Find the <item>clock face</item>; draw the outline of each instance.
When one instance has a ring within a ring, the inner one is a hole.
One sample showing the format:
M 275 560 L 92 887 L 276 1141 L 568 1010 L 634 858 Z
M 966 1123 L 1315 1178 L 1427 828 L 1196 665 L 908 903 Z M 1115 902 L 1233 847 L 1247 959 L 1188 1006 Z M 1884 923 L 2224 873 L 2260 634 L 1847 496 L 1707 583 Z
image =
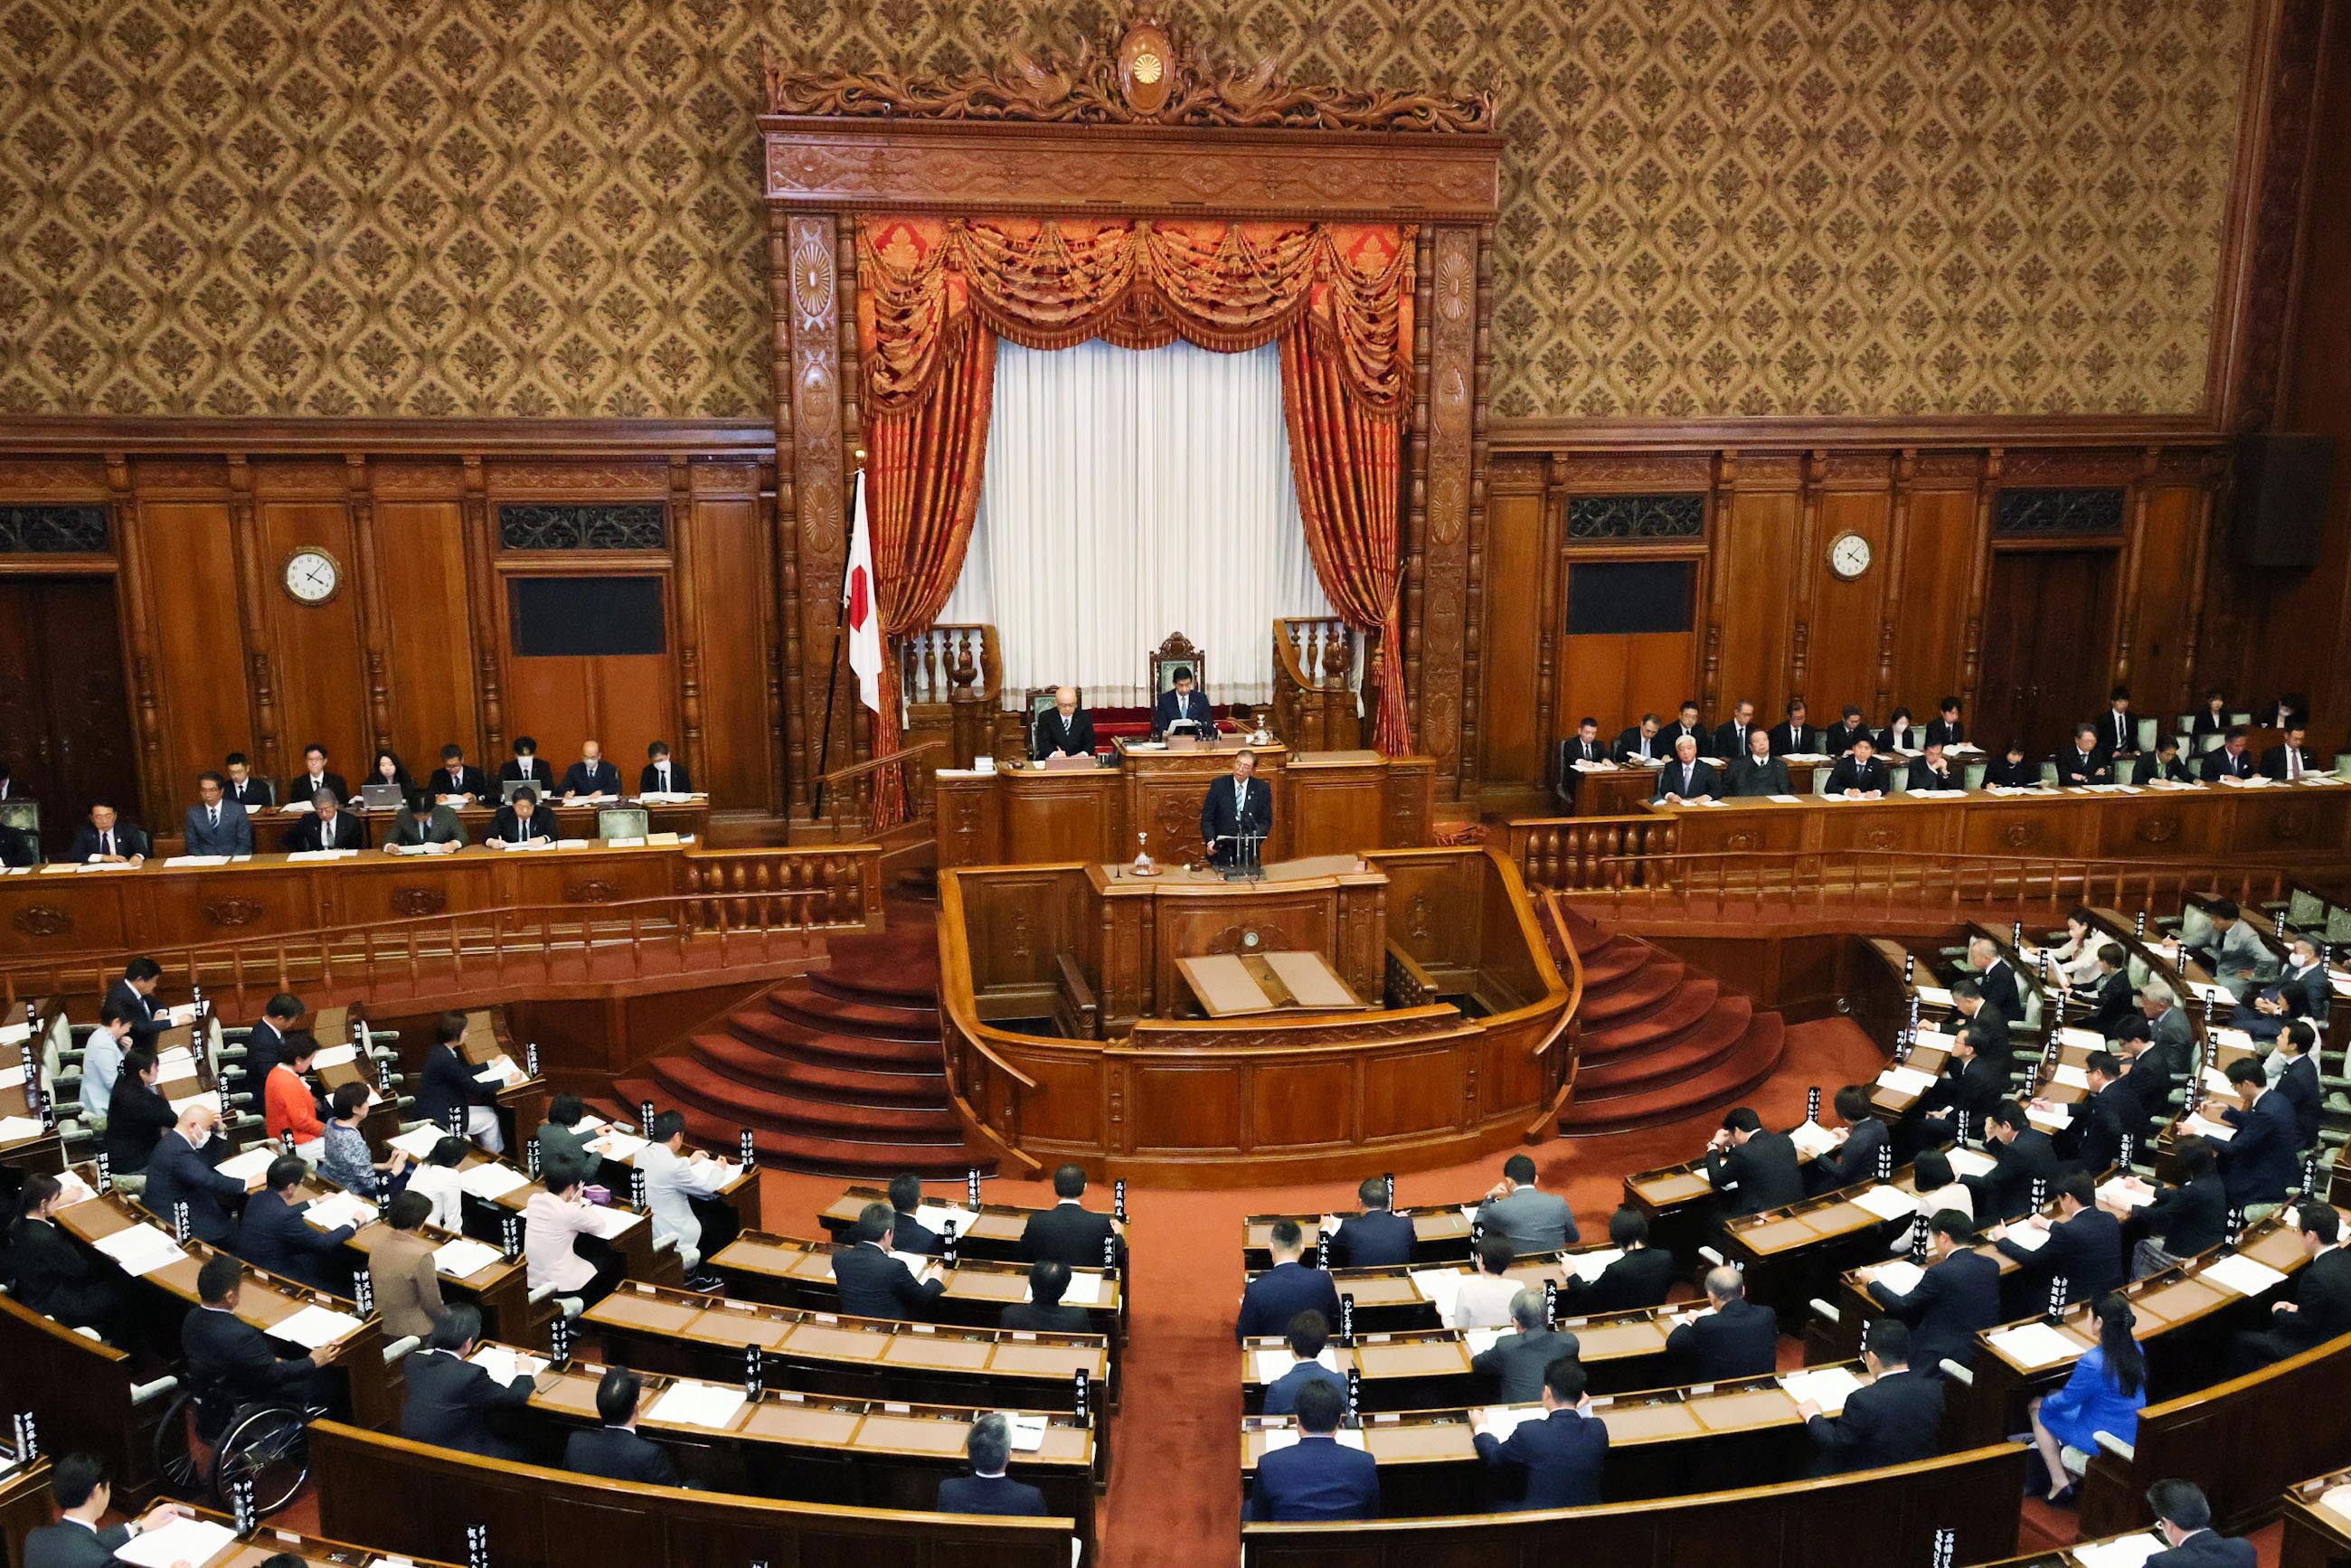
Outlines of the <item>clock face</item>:
M 283 583 L 287 593 L 298 602 L 310 605 L 321 604 L 333 597 L 340 585 L 340 567 L 333 558 L 320 549 L 301 549 L 287 557 L 283 571 Z
M 1829 554 L 1830 567 L 1839 577 L 1848 580 L 1856 579 L 1867 570 L 1873 559 L 1872 549 L 1867 540 L 1857 534 L 1845 533 L 1832 542 Z

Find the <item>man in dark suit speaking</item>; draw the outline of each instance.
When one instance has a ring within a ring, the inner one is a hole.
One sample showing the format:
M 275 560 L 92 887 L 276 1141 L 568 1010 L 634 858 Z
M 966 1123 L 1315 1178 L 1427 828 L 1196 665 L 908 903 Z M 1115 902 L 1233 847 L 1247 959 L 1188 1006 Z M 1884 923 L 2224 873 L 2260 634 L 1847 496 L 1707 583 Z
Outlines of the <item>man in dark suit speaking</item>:
M 1245 846 L 1236 841 L 1244 838 L 1253 841 L 1247 847 L 1253 861 L 1260 840 L 1270 833 L 1272 803 L 1270 785 L 1253 779 L 1257 760 L 1255 752 L 1245 748 L 1235 755 L 1231 774 L 1214 780 L 1208 789 L 1201 816 L 1201 833 L 1214 864 L 1225 866 L 1236 864 Z
M 1171 689 L 1161 693 L 1156 700 L 1152 724 L 1154 737 L 1164 737 L 1176 725 L 1188 721 L 1187 733 L 1207 734 L 1214 730 L 1214 723 L 1209 704 L 1204 695 L 1195 690 L 1192 671 L 1186 666 L 1178 666 L 1172 673 Z

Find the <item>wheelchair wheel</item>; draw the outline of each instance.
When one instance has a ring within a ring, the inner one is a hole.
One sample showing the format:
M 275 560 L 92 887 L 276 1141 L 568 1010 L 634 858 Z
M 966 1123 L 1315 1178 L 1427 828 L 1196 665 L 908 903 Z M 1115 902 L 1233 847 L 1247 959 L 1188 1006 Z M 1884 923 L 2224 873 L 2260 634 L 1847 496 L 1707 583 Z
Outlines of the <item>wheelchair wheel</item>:
M 256 1515 L 265 1518 L 288 1504 L 308 1481 L 307 1427 L 299 1413 L 275 1406 L 256 1408 L 239 1415 L 221 1441 L 214 1465 L 213 1491 L 216 1504 L 225 1509 L 231 1508 L 234 1488 L 240 1479 L 251 1481 Z
M 151 1453 L 152 1472 L 165 1491 L 179 1497 L 193 1497 L 200 1488 L 202 1469 L 194 1434 L 195 1400 L 193 1395 L 182 1389 L 172 1397 L 152 1437 Z

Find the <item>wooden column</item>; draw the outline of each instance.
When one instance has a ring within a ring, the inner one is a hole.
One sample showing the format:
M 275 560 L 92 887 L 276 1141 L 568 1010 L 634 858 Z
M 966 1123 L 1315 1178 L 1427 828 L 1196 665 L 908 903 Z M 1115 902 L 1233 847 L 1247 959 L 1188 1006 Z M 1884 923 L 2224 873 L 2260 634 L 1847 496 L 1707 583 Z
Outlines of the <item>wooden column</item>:
M 369 460 L 362 453 L 346 455 L 347 507 L 354 541 L 359 590 L 358 614 L 363 648 L 370 728 L 373 747 L 389 749 L 393 746 L 393 716 L 390 690 L 387 619 L 383 602 Z
M 1880 648 L 1873 714 L 1881 716 L 1888 715 L 1891 700 L 1896 618 L 1906 564 L 1911 506 L 1911 488 L 1916 477 L 1917 451 L 1913 447 L 1901 449 L 1893 461 L 1890 505 L 1887 573 L 1880 594 L 1881 614 Z
M 1467 480 L 1467 597 L 1462 659 L 1462 728 L 1458 752 L 1459 774 L 1454 792 L 1458 799 L 1475 800 L 1483 777 L 1483 749 L 1479 722 L 1482 694 L 1484 569 L 1488 538 L 1486 424 L 1490 375 L 1493 232 L 1490 224 L 1476 230 L 1476 287 L 1469 325 L 1473 341 Z
M 2206 452 L 2199 461 L 2199 501 L 2192 533 L 2190 565 L 2187 580 L 2190 587 L 2186 608 L 2187 620 L 2183 633 L 2181 686 L 2179 699 L 2179 712 L 2202 711 L 2198 676 L 2199 652 L 2203 633 L 2205 600 L 2204 582 L 2217 492 L 2225 465 L 2219 453 Z
M 800 651 L 799 733 L 809 737 L 799 757 L 809 792 L 819 771 L 852 761 L 846 716 L 857 704 L 835 700 L 831 747 L 823 745 L 824 704 L 831 663 L 840 657 L 832 637 L 846 558 L 845 518 L 847 472 L 841 400 L 841 336 L 842 329 L 838 256 L 841 223 L 831 212 L 795 212 L 785 218 L 783 236 L 792 394 L 790 406 L 799 626 Z
M 175 800 L 164 765 L 152 627 L 154 612 L 145 556 L 143 527 L 125 455 L 112 452 L 105 455 L 111 530 L 119 544 L 120 576 L 119 610 L 130 658 L 127 665 L 137 730 L 140 787 L 151 821 L 166 820 Z
M 1980 666 L 1982 620 L 1988 583 L 1994 506 L 2004 462 L 2003 449 L 1994 446 L 1984 453 L 1975 510 L 1975 537 L 1971 552 L 1966 606 L 1960 689 L 1965 724 L 1973 725 Z
M 1436 758 L 1445 798 L 1460 799 L 1464 785 L 1462 758 L 1474 442 L 1479 256 L 1478 229 L 1463 225 L 1444 225 L 1435 234 L 1429 348 L 1429 404 L 1426 473 L 1426 552 L 1423 609 L 1421 747 Z
M 1560 603 L 1563 570 L 1561 545 L 1564 528 L 1565 498 L 1560 490 L 1557 460 L 1546 456 L 1543 462 L 1543 482 L 1538 551 L 1541 575 L 1538 591 L 1539 652 L 1535 690 L 1537 709 L 1535 737 L 1544 754 L 1537 767 L 1537 781 L 1548 789 L 1557 787 L 1553 769 L 1557 756 L 1556 685 L 1562 616 Z
M 1705 528 L 1708 599 L 1703 647 L 1700 697 L 1705 714 L 1719 714 L 1722 705 L 1720 664 L 1724 618 L 1728 609 L 1729 574 L 1722 534 L 1735 505 L 1738 457 L 1737 449 L 1724 449 L 1717 455 Z
M 503 763 L 507 747 L 502 700 L 503 666 L 499 627 L 504 610 L 495 564 L 499 541 L 486 497 L 486 478 L 480 456 L 464 456 L 462 506 L 468 604 L 475 648 L 477 678 L 480 689 L 481 755 L 491 772 Z
M 692 472 L 686 457 L 672 455 L 669 474 L 670 486 L 666 507 L 676 604 L 678 693 L 682 730 L 679 743 L 689 773 L 705 768 L 697 595 L 695 579 Z
M 2145 545 L 2151 491 L 2161 455 L 2160 448 L 2150 446 L 2143 450 L 2139 470 L 2133 485 L 2128 524 L 2120 566 L 2121 591 L 2117 596 L 2113 646 L 2115 650 L 2113 682 L 2117 685 L 2126 685 L 2130 678 L 2137 626 L 2137 612 L 2145 557 Z
M 1813 449 L 1802 458 L 1799 534 L 1796 547 L 1799 570 L 1800 598 L 1792 625 L 1790 661 L 1790 696 L 1803 695 L 1809 658 L 1809 637 L 1816 599 L 1819 572 L 1815 570 L 1823 481 L 1826 465 L 1826 453 Z
M 1424 726 L 1425 610 L 1427 592 L 1427 470 L 1430 388 L 1430 352 L 1435 245 L 1434 231 L 1426 225 L 1418 226 L 1416 235 L 1414 387 L 1409 438 L 1404 455 L 1408 477 L 1405 503 L 1405 588 L 1403 632 L 1409 725 L 1420 750 L 1428 751 Z
M 275 779 L 286 777 L 275 692 L 274 662 L 268 632 L 267 568 L 264 560 L 250 467 L 245 455 L 229 455 L 231 540 L 235 558 L 239 616 L 248 653 L 243 664 L 255 720 L 252 769 L 260 778 Z
M 771 330 L 769 351 L 776 412 L 776 461 L 772 520 L 778 574 L 777 682 L 779 695 L 778 737 L 783 753 L 787 817 L 807 810 L 812 773 L 808 741 L 812 727 L 805 699 L 805 661 L 802 637 L 795 413 L 799 402 L 793 367 L 789 217 L 784 209 L 771 205 L 768 213 Z

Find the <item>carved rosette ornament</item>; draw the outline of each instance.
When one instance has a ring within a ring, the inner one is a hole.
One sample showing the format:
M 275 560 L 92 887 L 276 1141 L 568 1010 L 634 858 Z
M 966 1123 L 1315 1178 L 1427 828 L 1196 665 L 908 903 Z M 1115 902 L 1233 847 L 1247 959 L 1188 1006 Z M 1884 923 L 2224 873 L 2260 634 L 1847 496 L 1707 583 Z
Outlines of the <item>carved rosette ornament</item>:
M 2177 837 L 2180 825 L 2179 818 L 2172 815 L 2147 817 L 2136 825 L 2134 831 L 2138 841 L 2152 845 L 2166 843 Z
M 33 937 L 53 937 L 72 932 L 75 925 L 72 915 L 62 908 L 47 905 L 30 905 L 15 911 L 11 917 L 11 925 L 19 932 Z
M 207 903 L 202 906 L 201 912 L 206 920 L 215 926 L 235 928 L 250 925 L 264 913 L 264 906 L 254 901 L 240 897 L 228 897 Z
M 425 886 L 407 886 L 395 889 L 390 896 L 390 904 L 399 915 L 413 918 L 423 917 L 440 914 L 445 910 L 447 903 L 444 892 L 439 888 Z
M 615 883 L 602 880 L 588 880 L 567 887 L 564 894 L 566 902 L 571 904 L 607 904 L 614 902 L 619 898 L 621 890 Z

